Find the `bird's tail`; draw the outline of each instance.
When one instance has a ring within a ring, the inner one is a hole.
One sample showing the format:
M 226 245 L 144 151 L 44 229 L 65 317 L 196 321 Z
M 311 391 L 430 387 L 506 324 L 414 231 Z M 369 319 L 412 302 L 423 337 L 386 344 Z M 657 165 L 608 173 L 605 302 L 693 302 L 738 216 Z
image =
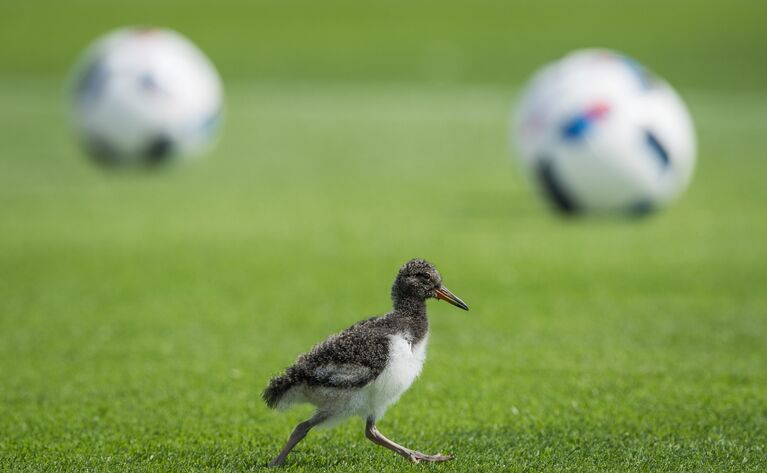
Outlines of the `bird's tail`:
M 262 394 L 262 398 L 268 406 L 273 409 L 278 409 L 280 406 L 280 402 L 288 391 L 296 384 L 289 372 L 270 380 L 269 384 Z

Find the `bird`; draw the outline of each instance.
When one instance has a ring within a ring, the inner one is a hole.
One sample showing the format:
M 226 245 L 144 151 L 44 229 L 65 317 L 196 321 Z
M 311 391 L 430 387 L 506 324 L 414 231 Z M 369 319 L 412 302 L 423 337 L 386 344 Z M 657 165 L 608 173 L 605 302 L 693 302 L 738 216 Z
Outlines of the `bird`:
M 296 426 L 284 447 L 268 466 L 283 466 L 288 455 L 313 427 L 331 426 L 351 416 L 359 416 L 365 421 L 365 437 L 378 445 L 393 451 L 414 463 L 447 461 L 454 457 L 447 455 L 428 455 L 400 445 L 382 435 L 375 424 L 412 384 L 421 371 L 425 359 L 429 333 L 426 300 L 433 298 L 445 301 L 468 312 L 468 306 L 444 286 L 441 275 L 432 264 L 422 259 L 412 259 L 401 267 L 391 288 L 392 310 L 385 315 L 362 320 L 343 331 L 330 336 L 302 355 L 280 375 L 271 379 L 262 394 L 263 401 L 272 409 L 284 410 L 296 404 L 307 403 L 315 406 L 316 410 L 310 418 Z

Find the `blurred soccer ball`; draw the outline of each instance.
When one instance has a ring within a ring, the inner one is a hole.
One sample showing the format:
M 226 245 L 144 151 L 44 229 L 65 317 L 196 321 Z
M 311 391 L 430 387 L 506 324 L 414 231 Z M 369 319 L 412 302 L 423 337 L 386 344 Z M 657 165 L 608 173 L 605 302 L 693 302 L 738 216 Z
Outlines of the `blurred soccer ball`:
M 695 163 L 695 136 L 691 118 L 683 102 L 670 85 L 633 60 L 609 50 L 581 50 L 573 53 L 545 67 L 534 76 L 524 91 L 516 112 L 514 127 L 519 160 L 526 171 L 555 208 L 565 213 L 594 212 L 615 212 L 642 213 L 668 204 L 688 186 Z
M 153 165 L 199 154 L 211 145 L 220 120 L 222 104 L 222 88 L 220 79 L 213 65 L 198 48 L 180 34 L 167 29 L 141 28 L 126 28 L 109 33 L 90 46 L 75 68 L 71 99 L 72 115 L 75 130 L 85 150 L 100 163 L 111 165 Z

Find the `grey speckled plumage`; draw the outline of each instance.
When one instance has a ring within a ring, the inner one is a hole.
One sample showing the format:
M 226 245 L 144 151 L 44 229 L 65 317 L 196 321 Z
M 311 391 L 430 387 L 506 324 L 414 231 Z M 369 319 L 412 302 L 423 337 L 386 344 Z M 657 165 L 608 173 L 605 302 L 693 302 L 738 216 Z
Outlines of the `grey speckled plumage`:
M 401 269 L 391 291 L 394 309 L 384 316 L 374 317 L 361 321 L 341 332 L 330 336 L 307 353 L 300 356 L 294 364 L 286 369 L 284 374 L 272 379 L 262 396 L 269 407 L 275 408 L 283 394 L 296 385 L 303 383 L 309 386 L 320 386 L 338 388 L 352 388 L 365 386 L 377 377 L 386 366 L 389 347 L 389 337 L 396 333 L 409 334 L 409 343 L 414 344 L 422 340 L 428 332 L 425 298 L 419 297 L 419 292 L 410 290 L 403 280 L 423 271 L 428 271 L 431 275 L 430 280 L 435 287 L 441 284 L 441 277 L 434 267 L 425 261 L 416 259 L 409 262 Z
M 434 266 L 422 259 L 413 259 L 402 266 L 391 289 L 393 310 L 386 315 L 361 321 L 342 332 L 332 335 L 303 355 L 281 375 L 272 379 L 261 396 L 270 408 L 284 408 L 298 402 L 308 402 L 318 407 L 314 417 L 298 426 L 283 450 L 270 465 L 277 466 L 282 465 L 289 452 L 313 426 L 334 422 L 354 414 L 361 416 L 367 420 L 366 434 L 369 439 L 414 461 L 443 461 L 450 458 L 442 455 L 431 456 L 407 449 L 388 440 L 376 430 L 375 421 L 382 416 L 388 406 L 397 400 L 419 374 L 424 360 L 429 327 L 426 310 L 426 299 L 431 298 L 441 299 L 466 310 L 467 306 L 443 286 L 441 276 Z

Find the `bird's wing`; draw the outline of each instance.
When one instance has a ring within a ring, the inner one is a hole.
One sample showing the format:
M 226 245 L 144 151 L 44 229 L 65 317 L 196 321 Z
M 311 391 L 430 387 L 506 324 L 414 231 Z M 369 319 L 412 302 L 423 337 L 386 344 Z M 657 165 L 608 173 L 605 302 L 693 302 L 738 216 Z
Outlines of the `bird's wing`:
M 376 371 L 369 366 L 355 363 L 347 363 L 337 364 L 333 362 L 316 366 L 312 372 L 313 384 L 331 387 L 361 387 L 367 384 L 377 377 Z
M 315 347 L 308 353 L 300 357 L 294 366 L 296 370 L 300 371 L 304 380 L 309 384 L 331 387 L 362 387 L 374 380 L 385 368 L 388 356 L 389 340 L 387 334 L 382 332 L 372 324 L 360 324 L 330 337 Z

